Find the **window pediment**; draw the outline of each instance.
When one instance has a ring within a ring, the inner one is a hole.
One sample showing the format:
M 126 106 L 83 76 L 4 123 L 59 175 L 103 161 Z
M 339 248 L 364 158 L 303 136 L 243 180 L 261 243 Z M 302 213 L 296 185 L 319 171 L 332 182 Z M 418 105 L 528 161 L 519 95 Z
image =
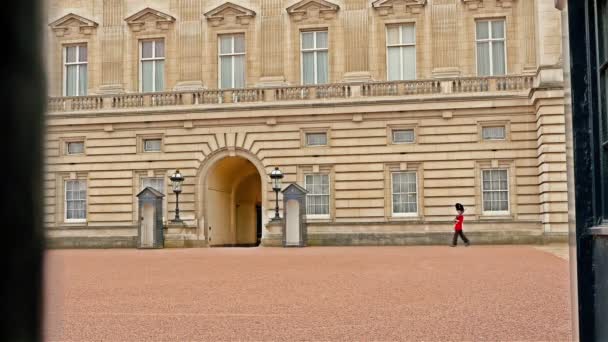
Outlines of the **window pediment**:
M 372 7 L 378 11 L 380 15 L 386 15 L 396 13 L 400 13 L 409 12 L 415 14 L 420 13 L 422 8 L 427 4 L 427 0 L 377 0 L 372 3 Z
M 79 34 L 88 35 L 92 34 L 97 27 L 98 23 L 80 16 L 73 13 L 70 13 L 62 17 L 49 24 L 49 25 L 58 37 L 65 36 L 72 34 Z
M 336 13 L 340 7 L 336 4 L 323 0 L 302 0 L 288 7 L 286 10 L 294 19 L 294 20 L 299 21 L 305 19 L 313 18 L 329 19 L 334 18 Z
M 478 8 L 483 8 L 484 6 L 484 0 L 462 0 L 463 3 L 468 6 L 469 9 L 474 10 Z M 508 8 L 512 7 L 512 4 L 514 0 L 496 0 L 496 7 Z
M 167 30 L 170 26 L 175 20 L 173 16 L 148 7 L 126 18 L 125 19 L 126 23 L 131 27 L 133 31 L 140 31 L 144 30 L 148 27 L 154 28 L 162 30 Z
M 227 2 L 219 6 L 204 14 L 204 15 L 211 24 L 213 26 L 219 26 L 225 24 L 233 24 L 248 25 L 249 23 L 256 14 L 254 11 L 238 5 L 234 4 L 230 2 Z

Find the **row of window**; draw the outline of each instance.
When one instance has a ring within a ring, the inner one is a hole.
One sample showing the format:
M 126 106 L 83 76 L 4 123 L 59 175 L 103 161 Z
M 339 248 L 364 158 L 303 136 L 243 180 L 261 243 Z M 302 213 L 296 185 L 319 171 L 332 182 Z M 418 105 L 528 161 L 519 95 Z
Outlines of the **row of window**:
M 397 25 L 389 25 L 386 30 L 387 68 L 387 79 L 392 80 L 411 80 L 416 78 L 416 28 L 414 23 Z M 476 21 L 476 48 L 477 74 L 481 76 L 502 75 L 506 74 L 505 19 Z M 329 43 L 328 30 L 301 32 L 300 43 L 301 65 L 301 80 L 304 85 L 329 83 Z M 246 62 L 246 47 L 244 34 L 219 35 L 218 57 L 219 61 L 218 88 L 245 88 Z M 140 92 L 156 92 L 165 90 L 165 39 L 146 39 L 139 42 L 139 76 Z M 64 96 L 81 96 L 87 94 L 87 45 L 70 45 L 64 47 Z
M 416 171 L 408 171 L 406 172 L 391 172 L 391 182 L 392 216 L 398 217 L 419 216 L 418 191 L 418 176 Z M 488 169 L 482 171 L 482 210 L 484 214 L 499 215 L 505 215 L 509 213 L 509 192 L 508 171 L 504 169 Z M 331 192 L 330 187 L 330 175 L 326 173 L 314 173 L 304 175 L 304 187 L 308 191 L 306 207 L 307 217 L 312 218 L 325 219 L 330 217 Z M 86 222 L 86 215 L 87 188 L 85 180 L 65 180 L 65 222 Z M 165 186 L 164 177 L 142 177 L 140 184 L 142 190 L 147 187 L 151 187 L 164 194 Z
M 393 129 L 391 132 L 392 143 L 396 144 L 409 143 L 415 143 L 415 133 L 414 129 Z M 506 140 L 506 130 L 505 126 L 484 126 L 482 129 L 482 138 L 485 140 Z M 328 141 L 327 132 L 312 132 L 305 134 L 305 145 L 313 147 L 316 146 L 328 146 Z M 66 142 L 65 154 L 69 155 L 81 155 L 85 153 L 85 144 L 83 140 L 78 140 L 76 141 L 70 141 Z M 162 139 L 158 138 L 142 139 L 142 152 L 161 152 L 162 148 Z

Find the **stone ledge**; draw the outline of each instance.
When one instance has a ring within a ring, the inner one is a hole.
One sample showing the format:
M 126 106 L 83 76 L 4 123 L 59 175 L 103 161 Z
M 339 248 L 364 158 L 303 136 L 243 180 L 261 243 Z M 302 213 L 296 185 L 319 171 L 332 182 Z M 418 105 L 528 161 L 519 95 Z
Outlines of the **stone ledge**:
M 72 237 L 50 238 L 46 238 L 46 249 L 82 249 L 115 248 L 136 248 L 137 244 L 137 236 L 131 237 Z

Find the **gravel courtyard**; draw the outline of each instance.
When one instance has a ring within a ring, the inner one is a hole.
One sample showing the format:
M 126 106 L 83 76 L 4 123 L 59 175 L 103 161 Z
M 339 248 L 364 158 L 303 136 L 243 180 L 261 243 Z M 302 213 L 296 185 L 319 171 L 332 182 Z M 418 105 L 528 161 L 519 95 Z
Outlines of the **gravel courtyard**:
M 305 340 L 324 341 L 419 340 L 434 341 L 457 340 L 510 341 L 566 341 L 571 339 L 568 268 L 566 260 L 546 251 L 526 246 L 479 246 L 451 248 L 438 247 L 325 247 L 294 249 L 270 248 L 232 248 L 141 250 L 51 250 L 46 253 L 46 321 L 45 336 L 47 341 L 201 341 L 256 340 L 290 341 Z

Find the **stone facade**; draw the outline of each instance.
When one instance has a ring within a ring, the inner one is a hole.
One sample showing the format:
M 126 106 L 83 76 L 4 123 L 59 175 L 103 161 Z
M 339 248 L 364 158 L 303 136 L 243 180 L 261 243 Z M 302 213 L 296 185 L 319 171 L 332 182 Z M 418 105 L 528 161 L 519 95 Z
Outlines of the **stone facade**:
M 281 225 L 271 224 L 275 199 L 268 174 L 277 166 L 285 173 L 284 182 L 305 186 L 306 175 L 328 175 L 328 213 L 307 218 L 309 244 L 379 244 L 448 243 L 456 201 L 466 206 L 465 229 L 476 243 L 538 242 L 565 238 L 568 230 L 564 96 L 561 60 L 561 16 L 551 0 L 233 0 L 150 0 L 50 0 L 48 11 L 47 48 L 49 104 L 47 120 L 45 217 L 50 246 L 135 246 L 139 219 L 136 197 L 145 178 L 164 179 L 166 246 L 244 245 L 255 242 L 255 221 L 261 221 L 263 245 L 277 245 L 282 240 Z M 504 20 L 505 76 L 478 76 L 475 22 L 489 19 Z M 415 80 L 388 81 L 387 25 L 415 25 Z M 327 30 L 327 84 L 302 85 L 301 33 L 320 29 Z M 244 34 L 244 88 L 220 90 L 219 37 L 228 34 Z M 157 92 L 141 92 L 141 40 L 161 38 L 164 43 L 163 87 Z M 86 96 L 65 96 L 66 47 L 76 44 L 86 47 Z M 494 213 L 484 209 L 483 170 L 506 170 L 508 210 Z M 394 173 L 415 172 L 415 212 L 405 216 L 393 213 Z M 81 179 L 85 219 L 67 220 L 67 182 Z M 180 200 L 181 224 L 170 223 L 176 202 L 167 177 L 178 168 L 186 178 Z M 504 127 L 504 140 L 485 140 L 483 127 Z M 413 130 L 413 142 L 393 143 L 393 131 Z M 307 136 L 312 133 L 326 134 L 325 145 L 309 146 Z M 146 140 L 160 140 L 160 151 L 146 152 Z M 84 143 L 82 152 L 69 153 L 69 142 Z

